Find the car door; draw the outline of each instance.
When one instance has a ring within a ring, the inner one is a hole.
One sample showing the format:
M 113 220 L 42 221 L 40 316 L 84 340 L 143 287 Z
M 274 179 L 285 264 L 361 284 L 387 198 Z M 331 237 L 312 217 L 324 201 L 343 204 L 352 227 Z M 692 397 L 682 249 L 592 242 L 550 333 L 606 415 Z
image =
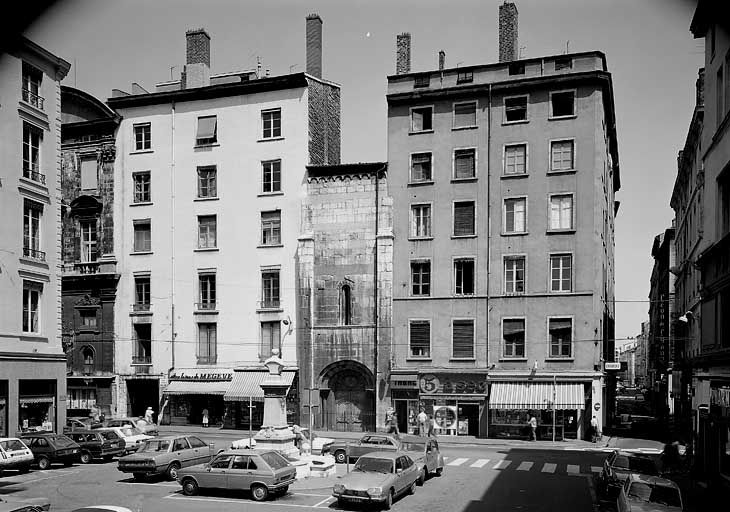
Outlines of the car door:
M 209 448 L 207 444 L 198 438 L 194 436 L 189 436 L 188 441 L 193 451 L 193 456 L 195 460 L 194 464 L 200 464 L 207 463 L 211 460 Z
M 34 453 L 36 460 L 38 460 L 39 456 L 45 456 L 52 460 L 52 449 L 47 439 L 43 437 L 37 437 L 33 438 L 32 445 L 32 450 Z
M 400 494 L 405 489 L 406 485 L 407 475 L 405 471 L 404 460 L 404 456 L 400 456 L 395 459 L 395 482 L 396 493 Z
M 385 440 L 384 436 L 373 436 L 365 436 L 362 441 L 356 446 L 356 452 L 354 456 L 359 457 L 363 455 L 371 452 L 380 450 Z
M 204 471 L 200 472 L 197 476 L 199 486 L 205 488 L 228 488 L 229 482 L 230 461 L 235 457 L 231 454 L 220 454 L 211 461 L 209 467 Z
M 179 460 L 182 467 L 194 465 L 193 453 L 187 440 L 185 437 L 179 437 L 173 440 L 172 452 L 173 458 Z
M 268 474 L 269 468 L 260 457 L 253 455 L 236 455 L 233 461 L 230 475 L 228 480 L 230 489 L 244 490 L 248 490 L 253 482 L 261 479 L 264 473 Z

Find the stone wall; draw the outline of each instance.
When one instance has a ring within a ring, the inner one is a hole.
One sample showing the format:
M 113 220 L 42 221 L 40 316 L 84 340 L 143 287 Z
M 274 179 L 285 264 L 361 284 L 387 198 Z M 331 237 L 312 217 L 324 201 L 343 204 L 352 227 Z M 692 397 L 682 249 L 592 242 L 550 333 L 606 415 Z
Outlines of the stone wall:
M 341 127 L 340 122 L 341 110 L 340 87 L 308 78 L 309 114 L 309 164 L 316 165 L 338 164 L 340 160 L 341 138 Z

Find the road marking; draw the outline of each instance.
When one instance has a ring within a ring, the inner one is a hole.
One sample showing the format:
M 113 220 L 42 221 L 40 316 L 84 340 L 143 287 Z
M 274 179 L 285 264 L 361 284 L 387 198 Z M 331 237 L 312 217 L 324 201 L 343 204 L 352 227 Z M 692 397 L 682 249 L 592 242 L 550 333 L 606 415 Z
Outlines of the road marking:
M 602 470 L 603 468 L 599 466 L 591 466 L 591 472 L 598 472 L 598 473 L 602 472 Z
M 488 463 L 489 463 L 490 459 L 478 459 L 477 461 L 470 465 L 472 466 L 469 467 L 480 468 L 481 468 Z
M 527 461 L 523 461 L 518 467 L 517 470 L 520 471 L 529 471 L 533 465 L 535 463 Z
M 456 459 L 448 463 L 447 465 L 452 466 L 458 466 L 462 464 L 468 460 L 467 458 L 456 458 Z
M 243 500 L 225 499 L 213 497 L 190 497 L 177 494 L 171 494 L 163 497 L 163 499 L 185 500 L 211 502 L 224 503 L 245 504 L 247 500 Z M 279 501 L 266 503 L 267 502 L 260 502 L 258 503 L 251 501 L 252 505 L 254 503 L 259 506 L 266 507 L 272 506 L 279 507 L 283 507 L 306 508 L 310 509 L 315 507 L 316 505 L 293 504 L 283 503 Z
M 141 485 L 149 487 L 157 486 L 168 487 L 180 487 L 180 484 L 171 482 L 151 482 L 121 481 L 117 481 L 116 484 L 121 485 Z
M 334 497 L 330 496 L 312 506 L 315 507 L 315 508 L 330 501 L 331 500 L 335 499 Z
M 507 468 L 510 464 L 510 461 L 504 460 L 500 460 L 494 465 L 492 469 L 499 470 Z
M 580 466 L 576 465 L 569 465 L 571 464 L 567 465 L 567 473 L 570 474 L 576 475 L 580 474 Z
M 548 473 L 554 473 L 556 469 L 557 465 L 558 464 L 549 463 L 545 463 L 541 471 L 541 472 Z

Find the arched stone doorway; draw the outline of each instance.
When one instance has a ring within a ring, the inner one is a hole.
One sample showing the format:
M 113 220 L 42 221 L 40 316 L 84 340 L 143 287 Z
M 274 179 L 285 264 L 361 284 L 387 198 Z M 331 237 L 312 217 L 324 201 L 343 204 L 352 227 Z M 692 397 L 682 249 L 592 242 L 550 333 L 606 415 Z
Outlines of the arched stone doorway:
M 358 432 L 373 430 L 375 425 L 374 410 L 374 379 L 371 371 L 361 363 L 354 361 L 338 361 L 327 366 L 320 375 L 321 389 L 320 395 L 321 403 L 321 424 L 325 430 Z

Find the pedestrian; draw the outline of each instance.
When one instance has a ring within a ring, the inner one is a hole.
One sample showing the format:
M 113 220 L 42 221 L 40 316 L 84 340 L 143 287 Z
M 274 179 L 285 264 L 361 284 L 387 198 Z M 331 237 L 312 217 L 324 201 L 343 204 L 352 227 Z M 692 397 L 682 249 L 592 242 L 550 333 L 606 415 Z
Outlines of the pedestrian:
M 387 428 L 387 433 L 391 433 L 395 434 L 395 437 L 399 437 L 399 431 L 397 421 L 397 415 L 395 411 L 392 411 L 389 417 Z
M 419 426 L 419 435 L 424 436 L 428 435 L 428 417 L 425 412 L 425 408 L 421 407 L 418 416 L 417 414 L 417 419 Z
M 597 420 L 595 416 L 593 416 L 590 423 L 591 427 L 591 439 L 593 443 L 596 443 L 598 438 L 598 424 Z
M 208 427 L 209 417 L 209 413 L 207 408 L 204 408 L 202 412 L 202 423 L 204 428 L 206 428 Z
M 530 429 L 530 441 L 536 441 L 537 439 L 536 433 L 537 429 L 537 421 L 536 419 L 533 415 L 528 422 Z
M 435 420 L 433 418 L 432 414 L 428 414 L 428 436 L 432 436 L 435 435 L 434 430 L 434 424 Z
M 151 407 L 147 407 L 146 411 L 145 412 L 144 420 L 149 424 L 153 424 L 154 422 L 153 417 L 154 411 Z

